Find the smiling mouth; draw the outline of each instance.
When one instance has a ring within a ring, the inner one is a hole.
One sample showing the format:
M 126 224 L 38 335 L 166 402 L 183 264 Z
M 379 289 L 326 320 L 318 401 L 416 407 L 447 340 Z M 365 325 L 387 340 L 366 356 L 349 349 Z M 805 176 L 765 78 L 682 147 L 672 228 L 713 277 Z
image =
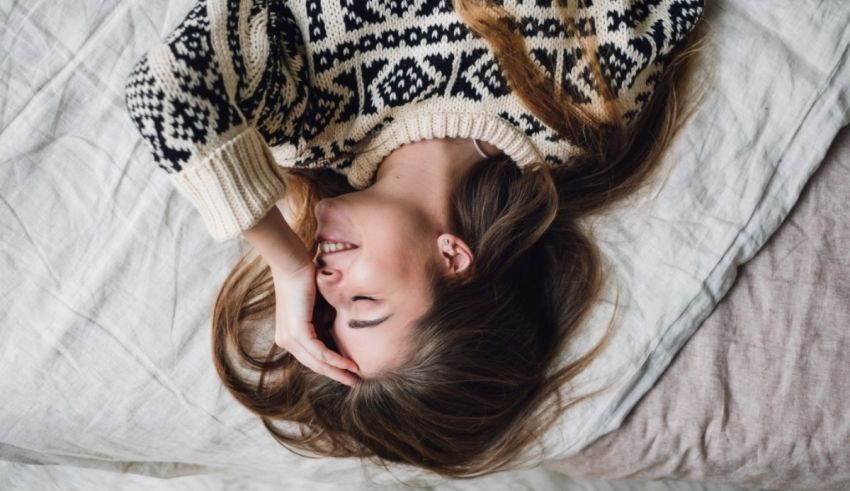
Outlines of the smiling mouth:
M 318 254 L 322 255 L 337 252 L 349 250 L 357 248 L 357 246 L 346 242 L 342 242 L 332 241 L 323 240 L 318 243 Z

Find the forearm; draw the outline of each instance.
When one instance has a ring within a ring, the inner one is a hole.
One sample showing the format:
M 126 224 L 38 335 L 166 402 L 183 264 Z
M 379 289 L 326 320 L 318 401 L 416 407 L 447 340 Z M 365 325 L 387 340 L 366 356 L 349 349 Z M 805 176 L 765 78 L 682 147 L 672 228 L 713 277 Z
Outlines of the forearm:
M 306 104 L 308 86 L 295 80 L 308 80 L 299 62 L 300 33 L 287 3 L 267 0 L 245 0 L 252 8 L 232 8 L 230 0 L 199 0 L 183 21 L 164 41 L 150 50 L 136 65 L 127 82 L 125 98 L 128 112 L 159 165 L 168 172 L 176 189 L 191 201 L 203 219 L 210 234 L 218 242 L 241 235 L 286 193 L 270 144 L 297 143 L 301 139 L 299 126 Z M 291 74 L 289 62 L 300 68 Z
M 270 266 L 274 272 L 281 272 L 294 273 L 308 264 L 312 264 L 312 260 L 306 247 L 285 220 L 279 209 L 275 204 L 266 214 L 263 218 L 252 227 L 246 230 L 243 234 L 247 241 L 251 244 Z

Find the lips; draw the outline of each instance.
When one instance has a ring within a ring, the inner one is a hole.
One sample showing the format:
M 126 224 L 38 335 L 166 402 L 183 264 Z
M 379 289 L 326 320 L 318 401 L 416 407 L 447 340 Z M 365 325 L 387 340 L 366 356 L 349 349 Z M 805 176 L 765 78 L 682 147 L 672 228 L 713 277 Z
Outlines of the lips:
M 319 268 L 332 267 L 340 267 L 340 263 L 336 256 L 345 252 L 352 251 L 358 247 L 348 242 L 324 240 L 318 239 L 317 247 L 314 258 L 314 261 Z

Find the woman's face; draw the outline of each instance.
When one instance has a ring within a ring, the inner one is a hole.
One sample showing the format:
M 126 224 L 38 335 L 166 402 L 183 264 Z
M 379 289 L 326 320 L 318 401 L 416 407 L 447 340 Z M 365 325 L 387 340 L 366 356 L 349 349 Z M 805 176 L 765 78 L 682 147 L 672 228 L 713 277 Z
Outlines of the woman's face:
M 426 214 L 403 198 L 383 193 L 372 187 L 363 190 L 320 201 L 315 209 L 318 225 L 319 256 L 317 262 L 317 284 L 319 292 L 336 311 L 332 335 L 341 353 L 357 363 L 363 376 L 369 376 L 398 365 L 404 355 L 408 336 L 414 322 L 428 310 L 431 297 L 428 271 L 440 265 L 439 231 Z
M 448 232 L 450 199 L 454 187 L 481 157 L 470 139 L 445 138 L 422 140 L 402 145 L 381 161 L 375 182 L 368 188 L 318 202 L 315 210 L 318 226 L 319 256 L 317 262 L 317 284 L 320 295 L 337 311 L 331 334 L 341 353 L 358 364 L 361 375 L 368 377 L 398 366 L 405 357 L 413 324 L 429 310 L 432 298 L 431 281 L 434 276 L 459 278 L 472 270 L 472 253 L 462 239 Z M 499 150 L 485 143 L 485 149 Z

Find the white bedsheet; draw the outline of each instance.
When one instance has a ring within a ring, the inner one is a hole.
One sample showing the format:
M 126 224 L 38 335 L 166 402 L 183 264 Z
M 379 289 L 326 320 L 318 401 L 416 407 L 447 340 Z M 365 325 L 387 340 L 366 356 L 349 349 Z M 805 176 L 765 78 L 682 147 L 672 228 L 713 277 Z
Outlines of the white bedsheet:
M 193 0 L 0 1 L 0 339 L 0 459 L 30 464 L 57 464 L 167 477 L 204 473 L 217 468 L 269 476 L 288 482 L 355 483 L 440 482 L 408 469 L 394 469 L 393 474 L 351 459 L 303 459 L 279 447 L 255 417 L 235 403 L 219 384 L 210 359 L 209 317 L 214 294 L 245 243 L 216 244 L 209 238 L 198 215 L 153 164 L 123 109 L 123 84 L 133 63 L 186 15 Z M 708 4 L 712 38 L 707 48 L 713 83 L 705 103 L 677 141 L 670 161 L 677 161 L 658 196 L 608 216 L 597 227 L 626 307 L 615 342 L 581 379 L 589 387 L 616 380 L 613 391 L 568 411 L 547 436 L 546 457 L 570 455 L 617 426 L 732 284 L 736 266 L 750 258 L 781 223 L 840 127 L 848 121 L 850 2 L 728 1 Z M 608 306 L 602 303 L 584 344 L 607 322 Z M 524 486 L 525 473 L 496 475 L 500 486 Z M 5 463 L 0 475 L 30 476 L 23 465 Z
M 0 489 L 7 491 L 90 491 L 94 490 L 147 491 L 355 491 L 377 488 L 357 483 L 345 482 L 320 484 L 304 479 L 270 475 L 260 476 L 243 472 L 214 472 L 167 479 L 161 479 L 135 474 L 122 474 L 78 467 L 60 466 L 31 466 L 0 461 Z M 490 475 L 483 478 L 445 482 L 431 487 L 404 487 L 396 483 L 389 489 L 404 489 L 408 491 L 500 491 L 504 490 L 521 491 L 740 491 L 744 489 L 732 486 L 707 486 L 703 484 L 681 481 L 622 481 L 616 482 L 571 480 L 562 474 L 535 469 Z
M 615 430 L 733 284 L 738 266 L 752 258 L 785 219 L 811 174 L 817 169 L 839 129 L 850 121 L 850 2 L 843 0 L 798 2 L 766 0 L 706 1 L 710 36 L 699 78 L 706 82 L 707 92 L 699 110 L 676 141 L 667 161 L 670 176 L 645 195 L 598 222 L 596 229 L 615 279 L 593 316 L 592 328 L 567 356 L 581 353 L 600 337 L 611 316 L 615 282 L 619 288 L 622 316 L 612 344 L 576 381 L 587 389 L 611 386 L 606 394 L 565 413 L 557 430 L 548 434 L 546 457 L 572 455 L 603 434 Z

